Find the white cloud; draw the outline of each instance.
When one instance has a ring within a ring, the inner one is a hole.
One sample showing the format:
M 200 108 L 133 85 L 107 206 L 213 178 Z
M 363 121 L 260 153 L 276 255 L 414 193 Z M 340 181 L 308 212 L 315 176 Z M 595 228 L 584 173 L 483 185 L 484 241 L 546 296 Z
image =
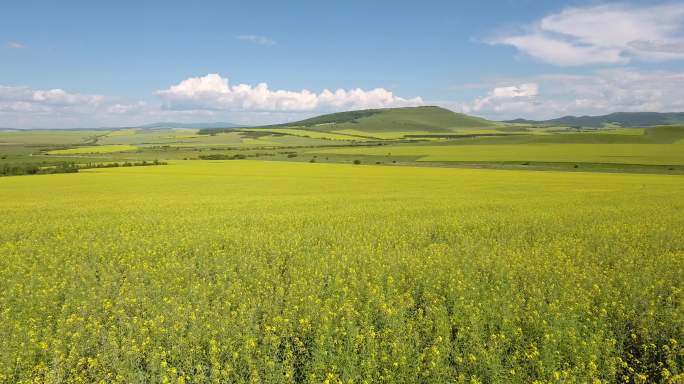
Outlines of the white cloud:
M 7 43 L 7 47 L 14 49 L 22 49 L 26 47 L 22 44 L 14 41 L 10 41 L 8 42 Z
M 254 44 L 263 45 L 275 45 L 277 42 L 274 40 L 267 37 L 257 35 L 253 35 L 249 34 L 251 35 L 241 35 L 237 36 L 237 39 L 242 41 L 249 42 Z
M 104 97 L 99 95 L 85 95 L 69 93 L 61 89 L 40 90 L 36 90 L 26 87 L 22 87 L 4 86 L 0 85 L 0 111 L 12 110 L 31 111 L 39 111 L 48 112 L 56 109 L 67 108 L 95 107 L 104 101 Z
M 162 102 L 126 100 L 70 92 L 60 89 L 36 89 L 14 86 L 0 86 L 0 126 L 13 127 L 75 127 L 130 126 L 159 121 L 195 122 L 202 121 L 227 121 L 254 125 L 298 120 L 331 111 L 383 107 L 410 106 L 424 104 L 421 98 L 403 99 L 382 88 L 367 90 L 358 89 L 315 92 L 301 91 L 271 90 L 265 83 L 254 86 L 244 84 L 232 85 L 218 74 L 188 79 L 157 93 Z M 439 104 L 457 111 L 495 119 L 527 118 L 536 119 L 554 118 L 564 115 L 604 114 L 619 111 L 684 111 L 684 71 L 647 71 L 629 68 L 599 70 L 586 75 L 555 74 L 513 79 L 501 79 L 486 85 L 490 90 L 466 102 L 427 102 L 431 104 Z
M 233 85 L 218 75 L 207 76 L 187 79 L 165 90 L 156 92 L 161 100 L 148 102 L 68 92 L 62 89 L 35 89 L 24 86 L 0 86 L 0 126 L 26 128 L 38 127 L 45 128 L 79 128 L 110 126 L 129 126 L 161 121 L 193 122 L 204 121 L 227 121 L 254 125 L 298 120 L 329 111 L 382 107 L 410 106 L 423 104 L 421 98 L 403 99 L 382 88 L 367 90 L 358 89 L 315 92 L 305 91 L 272 90 L 264 83 L 253 86 L 245 84 Z
M 91 105 L 98 105 L 103 101 L 104 97 L 99 95 L 90 95 L 70 94 L 61 89 L 53 89 L 49 90 L 37 90 L 32 93 L 32 100 L 37 103 L 43 103 L 47 105 L 58 106 Z
M 40 127 L 45 128 L 68 127 L 95 127 L 126 118 L 121 114 L 143 112 L 141 108 L 134 110 L 132 106 L 137 106 L 141 103 L 134 103 L 130 105 L 98 95 L 81 94 L 68 92 L 62 89 L 35 89 L 24 86 L 8 86 L 0 85 L 0 126 L 25 128 Z
M 527 97 L 536 96 L 538 93 L 538 88 L 537 84 L 533 83 L 526 83 L 518 86 L 498 87 L 493 89 L 492 96 L 502 98 L 522 97 Z
M 558 13 L 547 16 L 531 26 L 527 26 L 524 32 L 498 37 L 491 40 L 491 44 L 510 45 L 527 54 L 543 61 L 561 66 L 572 66 L 594 64 L 624 64 L 635 58 L 646 60 L 669 60 L 684 59 L 684 3 L 672 3 L 663 5 L 633 6 L 622 4 L 614 4 L 565 9 Z
M 504 86 L 496 87 L 486 95 L 464 103 L 451 103 L 446 106 L 461 112 L 471 113 L 495 119 L 507 119 L 521 117 L 536 119 L 554 118 L 564 115 L 595 115 L 623 111 L 631 112 L 648 111 L 662 112 L 669 111 L 684 111 L 684 72 L 656 71 L 641 71 L 633 69 L 613 69 L 598 71 L 589 75 L 546 75 L 525 79 L 529 82 L 515 86 Z
M 625 63 L 629 60 L 622 56 L 621 49 L 591 46 L 582 46 L 578 45 L 539 33 L 534 34 L 508 37 L 498 39 L 496 42 L 500 44 L 507 44 L 513 46 L 529 55 L 550 63 L 562 66 L 572 66 L 592 64 L 620 64 Z
M 369 90 L 355 89 L 349 90 L 339 89 L 335 91 L 325 90 L 318 94 L 307 90 L 296 91 L 278 90 L 271 90 L 266 83 L 260 83 L 255 86 L 244 84 L 230 85 L 228 79 L 216 74 L 209 74 L 202 77 L 189 78 L 165 90 L 156 92 L 162 99 L 166 108 L 172 110 L 215 110 L 238 111 L 272 111 L 299 112 L 323 110 L 340 110 L 423 105 L 421 97 L 406 99 L 396 96 L 391 92 L 381 88 Z
M 525 83 L 515 86 L 496 87 L 485 96 L 477 98 L 471 103 L 463 105 L 461 108 L 465 113 L 476 112 L 492 108 L 496 109 L 501 105 L 519 104 L 521 99 L 528 99 L 533 98 L 538 95 L 538 85 L 535 83 Z

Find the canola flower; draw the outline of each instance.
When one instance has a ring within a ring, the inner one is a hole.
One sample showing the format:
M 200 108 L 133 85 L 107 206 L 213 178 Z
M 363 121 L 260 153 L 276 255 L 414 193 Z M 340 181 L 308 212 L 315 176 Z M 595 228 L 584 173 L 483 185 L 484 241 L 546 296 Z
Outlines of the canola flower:
M 73 174 L 0 178 L 0 383 L 373 383 L 382 382 L 537 383 L 680 382 L 684 377 L 684 317 L 682 303 L 684 267 L 684 178 L 677 176 L 409 168 L 245 161 L 175 162 L 168 166 L 95 169 Z

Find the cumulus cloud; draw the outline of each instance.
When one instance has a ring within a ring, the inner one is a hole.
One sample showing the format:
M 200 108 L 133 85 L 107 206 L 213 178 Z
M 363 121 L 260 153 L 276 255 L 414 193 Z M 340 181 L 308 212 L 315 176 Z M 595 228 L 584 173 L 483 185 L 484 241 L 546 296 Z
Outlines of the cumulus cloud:
M 668 111 L 684 111 L 684 72 L 658 71 L 642 71 L 623 68 L 597 71 L 589 75 L 573 75 L 561 74 L 537 76 L 520 85 L 496 87 L 486 95 L 467 102 L 450 104 L 449 107 L 460 112 L 471 113 L 495 119 L 507 119 L 521 117 L 535 119 L 543 119 L 557 117 L 564 115 L 594 115 L 622 111 L 632 112 L 649 111 L 663 112 Z
M 500 105 L 513 103 L 518 104 L 523 99 L 527 100 L 533 98 L 538 95 L 538 85 L 535 83 L 523 83 L 523 84 L 511 86 L 499 87 L 494 88 L 488 95 L 475 99 L 471 104 L 464 107 L 468 112 L 474 111 L 475 112 L 487 109 L 493 106 L 495 108 Z
M 356 89 L 347 90 L 341 89 L 331 91 L 326 89 L 320 93 L 316 93 L 306 90 L 297 91 L 279 90 L 271 90 L 266 83 L 260 83 L 255 86 L 244 84 L 231 85 L 228 79 L 216 74 L 209 74 L 205 76 L 189 78 L 165 90 L 158 91 L 157 95 L 163 100 L 165 108 L 172 110 L 216 110 L 239 111 L 282 111 L 297 112 L 327 110 L 340 110 L 405 106 L 414 106 L 423 104 L 423 100 L 419 97 L 408 99 L 401 98 L 382 88 L 378 88 L 370 90 Z
M 228 121 L 253 125 L 298 120 L 329 111 L 383 107 L 408 106 L 423 104 L 422 98 L 403 99 L 382 88 L 369 90 L 353 89 L 324 90 L 318 93 L 305 90 L 300 91 L 272 90 L 264 83 L 255 85 L 241 84 L 234 85 L 220 75 L 208 75 L 203 77 L 190 78 L 157 93 L 159 99 L 155 101 L 130 100 L 70 92 L 63 89 L 35 89 L 30 87 L 0 85 L 0 126 L 27 128 L 37 127 L 48 128 L 76 127 L 125 126 L 137 125 L 157 121 L 195 122 L 200 121 Z
M 558 13 L 549 15 L 530 26 L 526 26 L 522 32 L 497 37 L 488 41 L 492 44 L 510 45 L 527 54 L 543 61 L 561 66 L 573 66 L 593 64 L 626 64 L 635 58 L 643 60 L 675 60 L 684 59 L 684 2 L 658 5 L 636 6 L 621 4 L 612 4 L 566 9 Z
M 370 90 L 355 89 L 325 90 L 321 92 L 276 90 L 270 89 L 266 84 L 250 85 L 243 84 L 233 85 L 219 75 L 209 75 L 187 79 L 158 93 L 159 101 L 138 101 L 75 93 L 59 89 L 36 89 L 18 86 L 0 86 L 0 126 L 13 127 L 85 127 L 138 125 L 156 121 L 196 122 L 201 121 L 228 121 L 253 125 L 297 120 L 330 111 L 384 107 L 411 106 L 424 104 L 421 98 L 403 99 L 382 88 Z M 684 111 L 684 71 L 650 71 L 631 68 L 597 70 L 584 75 L 568 74 L 555 74 L 509 79 L 500 79 L 485 86 L 481 96 L 462 102 L 427 102 L 444 106 L 457 111 L 495 119 L 508 119 L 520 117 L 534 119 L 554 118 L 564 115 L 592 115 L 623 111 Z M 470 90 L 474 84 L 468 84 Z
M 4 86 L 0 85 L 0 111 L 49 112 L 57 109 L 72 108 L 95 107 L 103 102 L 104 97 L 99 95 L 85 95 L 69 93 L 61 89 L 40 90 L 36 90 L 26 87 Z
M 89 95 L 71 94 L 61 89 L 53 89 L 49 90 L 37 90 L 33 92 L 32 100 L 37 103 L 43 103 L 47 105 L 56 106 L 90 105 L 99 105 L 104 99 L 104 97 L 99 95 Z
M 179 121 L 188 121 L 195 117 L 188 114 L 162 111 L 158 104 L 152 105 L 143 101 L 131 101 L 98 95 L 92 95 L 68 92 L 62 89 L 35 89 L 25 86 L 10 86 L 0 85 L 0 127 L 33 128 L 87 128 L 107 126 L 126 126 L 143 124 L 160 119 L 173 119 L 177 117 Z
M 237 36 L 237 39 L 243 41 L 255 44 L 262 45 L 275 45 L 277 42 L 274 40 L 267 37 L 256 35 L 251 34 L 247 35 L 241 35 Z
M 537 84 L 533 83 L 526 83 L 518 86 L 498 87 L 493 90 L 492 95 L 494 97 L 504 98 L 521 97 L 527 97 L 536 96 L 538 93 L 538 88 Z

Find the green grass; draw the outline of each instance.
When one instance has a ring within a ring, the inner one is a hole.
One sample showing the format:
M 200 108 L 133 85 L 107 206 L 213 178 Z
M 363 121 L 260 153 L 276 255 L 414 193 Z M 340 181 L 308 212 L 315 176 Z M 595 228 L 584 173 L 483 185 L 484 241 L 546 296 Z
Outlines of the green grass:
M 679 112 L 671 113 L 641 112 L 618 112 L 606 115 L 598 116 L 567 116 L 550 120 L 536 122 L 536 123 L 547 124 L 571 126 L 594 127 L 616 126 L 629 127 L 639 127 L 670 124 L 680 124 L 684 123 L 684 113 Z
M 328 136 L 337 136 L 331 134 L 294 130 L 284 130 L 289 131 L 286 137 L 277 128 L 272 136 L 268 131 L 249 132 L 252 130 L 233 130 L 213 135 L 199 135 L 195 129 L 162 128 L 164 129 L 143 129 L 116 131 L 98 140 L 98 144 L 109 145 L 133 145 L 143 148 L 165 146 L 188 148 L 205 148 L 215 146 L 247 147 L 252 146 L 305 146 L 330 144 L 330 140 L 322 140 Z M 349 136 L 344 138 L 351 139 Z
M 317 139 L 351 141 L 368 141 L 368 139 L 363 137 L 357 137 L 344 134 L 329 132 L 323 132 L 310 129 L 298 129 L 295 127 L 290 128 L 267 128 L 241 129 L 241 131 L 250 132 L 264 132 L 311 138 Z
M 213 162 L 187 161 L 164 166 L 85 170 L 78 174 L 1 178 L 0 188 L 0 382 L 125 382 L 329 382 L 517 383 L 546 382 L 676 382 L 682 378 L 684 236 L 683 176 L 447 169 L 240 161 Z
M 52 155 L 68 155 L 91 154 L 102 154 L 118 152 L 127 152 L 134 151 L 138 149 L 138 147 L 130 145 L 100 145 L 96 146 L 85 146 L 67 149 L 53 150 L 46 153 Z
M 486 162 L 509 161 L 596 163 L 649 164 L 684 165 L 684 146 L 680 145 L 654 144 L 616 144 L 612 145 L 594 144 L 528 144 L 506 145 L 440 145 L 340 148 L 311 150 L 309 153 L 324 155 L 329 154 L 384 156 L 406 156 L 417 157 L 419 161 L 481 161 Z
M 617 128 L 604 129 L 600 131 L 603 134 L 629 135 L 642 136 L 644 136 L 646 132 L 646 128 Z
M 122 129 L 113 131 L 109 133 L 106 137 L 120 137 L 133 136 L 137 134 L 138 130 L 134 128 L 129 128 L 131 129 Z
M 363 131 L 356 128 L 367 123 L 366 119 L 379 119 L 387 124 L 395 119 L 408 121 L 421 114 L 430 118 L 435 125 L 444 110 L 431 107 L 381 110 L 346 115 L 352 128 L 336 130 L 341 124 L 323 123 L 310 127 L 276 127 L 232 130 L 213 134 L 198 134 L 198 129 L 125 129 L 110 131 L 29 131 L 0 133 L 0 164 L 17 165 L 37 164 L 44 166 L 64 161 L 72 161 L 84 164 L 101 161 L 125 161 L 190 159 L 215 155 L 232 157 L 236 155 L 257 155 L 243 151 L 273 151 L 262 155 L 275 160 L 303 161 L 319 156 L 316 161 L 351 162 L 357 158 L 365 163 L 388 162 L 403 164 L 469 166 L 480 164 L 487 167 L 511 168 L 524 163 L 537 169 L 576 169 L 573 164 L 583 164 L 582 170 L 636 172 L 677 172 L 682 164 L 682 145 L 684 141 L 684 126 L 664 126 L 644 128 L 605 128 L 585 130 L 553 127 L 537 128 L 521 124 L 501 124 L 479 127 L 458 127 L 408 131 L 392 130 Z M 286 157 L 285 151 L 298 153 L 298 157 Z
M 181 130 L 169 128 L 163 128 L 161 129 L 131 129 L 114 131 L 106 136 L 102 137 L 98 140 L 99 144 L 109 145 L 113 144 L 134 145 L 161 144 L 167 144 L 182 141 L 198 142 L 205 137 L 198 137 L 194 134 L 198 131 L 191 129 Z M 214 141 L 220 141 L 215 138 Z M 230 137 L 230 134 L 225 135 Z
M 684 165 L 684 126 L 671 127 L 656 127 L 623 134 L 614 132 L 606 133 L 602 130 L 588 133 L 516 134 L 493 137 L 480 137 L 456 138 L 438 143 L 431 143 L 408 145 L 390 145 L 370 147 L 319 149 L 311 149 L 308 153 L 319 155 L 372 156 L 380 158 L 395 157 L 409 157 L 421 162 L 528 162 L 551 163 L 597 163 L 620 164 L 665 165 Z
M 241 140 L 243 145 L 252 146 L 278 146 L 282 145 L 280 143 L 259 138 L 260 139 L 249 138 L 245 138 Z
M 96 137 L 102 135 L 106 135 L 109 131 L 83 130 L 26 130 L 24 131 L 0 131 L 0 144 L 5 144 L 46 145 L 57 145 L 80 144 L 87 142 Z
M 370 132 L 362 131 L 354 129 L 341 129 L 332 132 L 337 134 L 356 136 L 370 137 L 382 140 L 394 140 L 403 139 L 405 135 L 410 134 L 429 134 L 429 131 L 414 131 L 400 132 L 396 131 L 374 132 Z

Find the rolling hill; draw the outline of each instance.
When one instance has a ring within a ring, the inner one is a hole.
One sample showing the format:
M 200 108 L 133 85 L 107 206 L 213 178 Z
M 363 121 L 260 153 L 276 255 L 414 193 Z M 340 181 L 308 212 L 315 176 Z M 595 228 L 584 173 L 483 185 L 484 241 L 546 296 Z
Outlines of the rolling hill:
M 338 132 L 349 135 L 362 135 L 366 133 L 406 132 L 427 133 L 452 133 L 455 129 L 464 128 L 487 128 L 496 127 L 499 123 L 480 118 L 458 113 L 436 106 L 414 107 L 359 110 L 327 114 L 303 120 L 281 124 L 254 127 L 253 129 L 276 130 L 282 131 L 295 129 L 300 130 L 323 132 Z M 222 128 L 214 129 L 201 129 L 200 133 L 209 134 L 224 132 Z
M 684 112 L 659 113 L 657 112 L 618 112 L 610 114 L 597 116 L 566 116 L 559 118 L 547 120 L 534 120 L 518 119 L 505 121 L 511 123 L 517 123 L 570 126 L 585 127 L 602 127 L 609 124 L 616 125 L 623 127 L 639 127 L 680 124 L 684 123 Z
M 414 107 L 361 110 L 328 114 L 295 122 L 271 126 L 269 127 L 295 128 L 316 128 L 317 130 L 334 131 L 348 129 L 370 132 L 403 131 L 449 132 L 454 128 L 470 128 L 493 127 L 496 123 L 480 118 L 453 112 L 444 108 L 433 106 L 424 106 L 422 107 Z

